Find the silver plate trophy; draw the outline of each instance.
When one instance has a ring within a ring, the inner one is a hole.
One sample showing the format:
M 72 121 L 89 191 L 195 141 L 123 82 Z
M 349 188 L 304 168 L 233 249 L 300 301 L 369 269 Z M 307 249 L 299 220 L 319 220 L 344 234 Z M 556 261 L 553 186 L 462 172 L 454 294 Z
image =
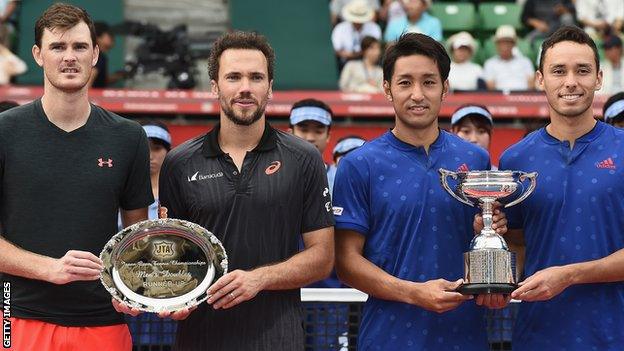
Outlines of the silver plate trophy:
M 515 267 L 515 254 L 510 252 L 504 239 L 492 229 L 493 202 L 498 201 L 508 207 L 515 205 L 526 199 L 535 190 L 537 172 L 528 173 L 517 171 L 481 171 L 455 172 L 443 169 L 439 169 L 443 188 L 458 201 L 471 206 L 479 206 L 482 210 L 484 228 L 471 241 L 469 251 L 464 253 L 464 284 L 456 290 L 461 293 L 467 295 L 497 293 L 507 294 L 512 292 L 517 286 Z M 457 182 L 452 189 L 447 181 L 449 176 Z M 531 181 L 526 189 L 523 182 L 527 180 Z
M 108 241 L 100 255 L 104 265 L 104 270 L 101 275 L 101 281 L 109 293 L 117 300 L 142 311 L 150 312 L 173 311 L 191 307 L 199 304 L 208 298 L 207 290 L 211 284 L 227 272 L 228 262 L 226 253 L 220 241 L 210 232 L 197 224 L 177 219 L 156 219 L 137 223 L 119 232 Z

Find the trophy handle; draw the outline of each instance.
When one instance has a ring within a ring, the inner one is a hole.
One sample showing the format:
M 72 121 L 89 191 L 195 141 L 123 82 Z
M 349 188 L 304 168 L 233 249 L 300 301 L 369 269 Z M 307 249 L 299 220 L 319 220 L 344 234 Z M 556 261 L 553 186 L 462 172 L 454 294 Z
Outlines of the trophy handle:
M 527 190 L 519 197 L 513 201 L 505 205 L 505 208 L 513 206 L 519 203 L 527 198 L 534 190 L 536 186 L 536 178 L 539 173 L 535 172 L 527 173 L 518 171 L 513 173 L 519 174 L 519 181 L 521 182 L 527 179 L 530 179 L 530 184 Z
M 446 170 L 440 167 L 439 171 L 443 188 L 453 197 L 457 200 L 463 203 L 473 207 L 475 206 L 473 203 L 464 198 L 459 196 L 452 190 L 448 184 L 447 179 L 448 176 L 450 176 L 454 179 L 457 179 L 457 173 L 452 171 Z

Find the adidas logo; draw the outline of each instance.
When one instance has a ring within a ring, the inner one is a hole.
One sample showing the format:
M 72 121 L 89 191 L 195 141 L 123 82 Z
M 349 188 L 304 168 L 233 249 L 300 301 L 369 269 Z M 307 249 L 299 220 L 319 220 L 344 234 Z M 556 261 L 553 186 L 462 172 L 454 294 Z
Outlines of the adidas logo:
M 465 163 L 464 163 L 460 165 L 457 169 L 458 172 L 468 172 L 470 171 L 468 165 Z
M 598 168 L 605 169 L 616 169 L 616 166 L 611 157 L 607 159 L 600 162 L 596 163 L 596 167 Z

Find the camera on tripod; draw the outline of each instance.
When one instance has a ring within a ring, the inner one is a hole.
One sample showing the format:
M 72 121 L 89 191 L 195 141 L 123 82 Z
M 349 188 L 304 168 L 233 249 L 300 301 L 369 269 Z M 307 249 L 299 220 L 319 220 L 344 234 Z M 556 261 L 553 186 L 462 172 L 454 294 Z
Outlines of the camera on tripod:
M 124 69 L 127 77 L 132 78 L 138 73 L 143 74 L 154 72 L 162 72 L 168 79 L 167 89 L 192 89 L 197 85 L 195 62 L 200 58 L 208 57 L 215 36 L 205 35 L 195 38 L 191 38 L 188 33 L 187 26 L 183 24 L 178 25 L 169 30 L 165 31 L 153 24 L 128 21 L 111 27 L 112 32 L 119 35 L 134 36 L 142 39 L 141 44 L 136 48 L 134 60 L 126 61 Z

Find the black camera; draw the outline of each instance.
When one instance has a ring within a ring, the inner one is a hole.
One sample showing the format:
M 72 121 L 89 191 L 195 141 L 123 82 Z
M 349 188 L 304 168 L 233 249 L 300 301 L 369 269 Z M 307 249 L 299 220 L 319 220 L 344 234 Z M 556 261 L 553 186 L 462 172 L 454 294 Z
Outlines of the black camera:
M 169 78 L 167 89 L 193 89 L 196 85 L 196 76 L 195 62 L 198 58 L 207 57 L 214 39 L 207 36 L 200 38 L 190 38 L 185 24 L 178 25 L 167 31 L 163 31 L 156 25 L 131 21 L 126 21 L 111 28 L 112 32 L 119 35 L 134 36 L 141 38 L 143 42 L 135 49 L 136 60 L 126 62 L 124 69 L 127 76 L 131 78 L 138 73 L 147 73 L 160 71 Z

